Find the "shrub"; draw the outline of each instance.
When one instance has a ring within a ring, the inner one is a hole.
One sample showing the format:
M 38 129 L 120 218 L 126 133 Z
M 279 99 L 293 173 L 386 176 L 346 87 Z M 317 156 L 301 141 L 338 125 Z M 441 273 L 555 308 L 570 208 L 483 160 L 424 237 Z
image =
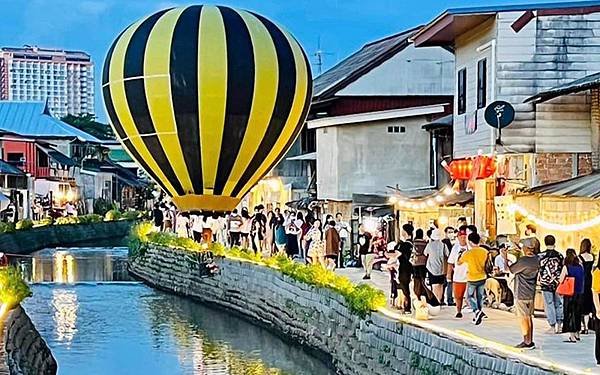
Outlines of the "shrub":
M 144 243 L 150 243 L 166 247 L 176 247 L 196 252 L 211 250 L 214 255 L 234 259 L 239 259 L 254 262 L 272 268 L 277 269 L 283 274 L 299 282 L 318 287 L 329 289 L 343 296 L 352 312 L 364 318 L 369 313 L 386 305 L 386 298 L 384 292 L 365 284 L 354 285 L 348 278 L 339 275 L 318 265 L 306 265 L 293 261 L 283 254 L 267 258 L 263 258 L 261 254 L 250 250 L 237 247 L 227 248 L 221 244 L 215 243 L 208 249 L 190 238 L 182 238 L 170 233 L 154 232 L 151 222 L 143 222 L 133 226 L 130 241 L 130 254 L 134 254 L 134 256 L 143 255 L 145 248 Z
M 18 221 L 15 226 L 16 230 L 26 230 L 31 229 L 34 225 L 33 221 L 28 219 L 24 219 Z
M 11 222 L 0 222 L 0 233 L 11 233 L 15 231 L 15 224 Z
M 83 215 L 78 217 L 79 223 L 84 224 L 103 222 L 103 218 L 101 215 L 95 214 L 89 214 L 87 215 Z
M 134 211 L 136 210 L 132 211 L 127 211 L 123 212 L 121 217 L 126 220 L 135 220 L 140 219 L 143 215 L 144 214 L 140 211 Z
M 0 270 L 0 301 L 7 306 L 8 309 L 12 309 L 26 298 L 31 296 L 32 294 L 28 284 L 23 279 L 20 271 L 14 267 L 10 266 Z
M 94 200 L 93 208 L 93 212 L 96 214 L 103 216 L 109 211 L 115 209 L 116 209 L 116 207 L 113 202 L 107 200 L 102 198 L 101 198 Z
M 81 221 L 79 221 L 79 217 L 75 216 L 65 216 L 63 217 L 59 217 L 55 219 L 54 224 L 55 225 L 64 225 L 77 224 Z
M 51 225 L 54 223 L 54 219 L 51 217 L 46 217 L 44 218 L 34 222 L 34 227 L 41 227 Z
M 104 220 L 107 221 L 115 221 L 120 219 L 121 217 L 121 213 L 120 211 L 116 209 L 113 209 L 109 211 L 104 215 Z

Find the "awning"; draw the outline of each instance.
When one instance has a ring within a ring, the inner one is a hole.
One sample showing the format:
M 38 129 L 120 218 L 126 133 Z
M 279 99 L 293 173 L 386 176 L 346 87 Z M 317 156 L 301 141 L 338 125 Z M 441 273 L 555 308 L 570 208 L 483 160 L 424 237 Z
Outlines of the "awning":
M 448 194 L 443 194 L 443 190 L 433 189 L 418 189 L 420 190 L 404 191 L 399 191 L 395 196 L 397 199 L 411 201 L 411 200 L 426 201 L 429 199 L 434 199 L 438 195 L 442 195 L 443 197 L 442 205 L 446 206 L 459 205 L 465 205 L 472 202 L 474 198 L 473 193 L 464 191 L 457 193 Z
M 10 203 L 10 198 L 5 195 L 6 194 L 0 193 L 0 211 L 2 211 L 6 209 Z
M 312 203 L 317 201 L 315 198 L 311 197 L 306 197 L 298 200 L 287 202 L 286 205 L 287 206 L 291 208 L 296 210 L 300 209 L 309 210 Z
M 317 153 L 315 152 L 310 152 L 312 153 L 308 153 L 291 157 L 286 158 L 286 160 L 290 161 L 299 160 L 316 160 L 317 157 Z
M 447 115 L 425 124 L 421 127 L 422 129 L 427 131 L 441 129 L 447 129 L 451 130 L 453 126 L 453 114 L 449 114 L 451 115 Z
M 352 194 L 352 202 L 354 206 L 369 207 L 378 207 L 391 206 L 390 200 L 390 196 L 385 195 L 371 194 Z
M 571 179 L 554 183 L 539 186 L 526 190 L 525 193 L 539 194 L 546 195 L 566 197 L 576 197 L 597 199 L 600 198 L 600 173 L 596 172 L 589 175 L 576 177 Z
M 21 176 L 25 176 L 25 173 L 18 168 L 10 164 L 5 161 L 0 159 L 0 174 L 8 175 Z
M 539 93 L 526 99 L 525 102 L 541 103 L 563 95 L 566 95 L 585 91 L 592 88 L 596 88 L 600 87 L 600 72 L 599 72 L 565 84 L 557 86 Z
M 53 148 L 49 146 L 43 146 L 39 144 L 36 144 L 39 149 L 46 154 L 49 158 L 53 160 L 57 163 L 63 166 L 71 167 L 76 165 L 75 161 L 66 155 Z

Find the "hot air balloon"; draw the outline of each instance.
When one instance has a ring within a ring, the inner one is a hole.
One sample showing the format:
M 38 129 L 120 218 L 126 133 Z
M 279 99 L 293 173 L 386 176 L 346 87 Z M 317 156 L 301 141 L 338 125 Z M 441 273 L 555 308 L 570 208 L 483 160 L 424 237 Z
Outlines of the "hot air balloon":
M 306 55 L 297 41 L 286 31 L 262 16 L 251 12 L 220 6 L 195 5 L 160 11 L 136 22 L 124 30 L 110 47 L 103 69 L 103 93 L 106 110 L 115 133 L 129 154 L 172 199 L 180 210 L 231 211 L 243 197 L 282 158 L 298 136 L 308 112 L 312 88 L 311 72 Z

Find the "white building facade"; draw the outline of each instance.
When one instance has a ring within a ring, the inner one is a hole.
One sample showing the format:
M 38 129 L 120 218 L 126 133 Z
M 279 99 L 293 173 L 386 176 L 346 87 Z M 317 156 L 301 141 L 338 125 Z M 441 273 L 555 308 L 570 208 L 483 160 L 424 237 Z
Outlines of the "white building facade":
M 35 47 L 9 48 L 1 48 L 0 57 L 0 99 L 16 101 L 47 101 L 52 115 L 59 118 L 67 115 L 94 114 L 94 65 L 90 56 L 86 52 L 49 49 Z

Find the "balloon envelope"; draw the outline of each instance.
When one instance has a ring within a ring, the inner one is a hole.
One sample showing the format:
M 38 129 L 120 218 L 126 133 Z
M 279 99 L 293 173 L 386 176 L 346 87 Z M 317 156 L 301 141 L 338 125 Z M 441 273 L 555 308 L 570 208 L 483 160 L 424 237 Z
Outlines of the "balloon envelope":
M 197 210 L 229 211 L 235 207 L 243 196 L 285 155 L 299 134 L 307 114 L 311 97 L 312 83 L 310 68 L 305 54 L 298 42 L 288 33 L 264 17 L 250 12 L 219 6 L 196 5 L 160 11 L 134 23 L 119 35 L 108 52 L 103 71 L 103 93 L 106 109 L 115 132 L 125 148 L 144 170 L 171 196 L 178 207 L 184 211 Z

